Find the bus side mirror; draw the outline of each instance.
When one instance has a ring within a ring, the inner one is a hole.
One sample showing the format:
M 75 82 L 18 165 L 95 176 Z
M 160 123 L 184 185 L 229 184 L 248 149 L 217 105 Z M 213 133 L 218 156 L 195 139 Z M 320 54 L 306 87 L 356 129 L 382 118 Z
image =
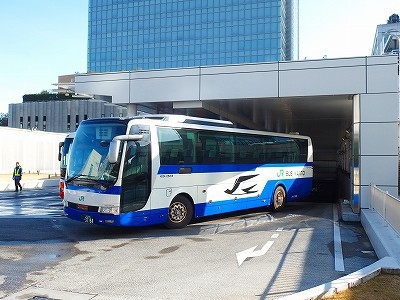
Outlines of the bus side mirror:
M 58 161 L 61 161 L 61 157 L 62 153 L 61 155 L 61 150 L 64 145 L 64 142 L 59 142 L 59 150 L 58 157 Z
M 110 142 L 108 154 L 108 159 L 111 164 L 115 163 L 118 161 L 118 157 L 121 141 L 119 140 L 113 140 Z
M 142 139 L 144 135 L 122 135 L 112 138 L 114 139 L 110 142 L 108 156 L 109 162 L 112 164 L 117 162 L 118 160 L 118 156 L 121 143 L 121 141 L 137 141 Z

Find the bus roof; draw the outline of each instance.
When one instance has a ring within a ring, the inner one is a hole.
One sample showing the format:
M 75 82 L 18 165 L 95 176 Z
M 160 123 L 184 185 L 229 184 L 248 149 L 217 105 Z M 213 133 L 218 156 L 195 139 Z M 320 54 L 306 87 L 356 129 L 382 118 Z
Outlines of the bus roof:
M 297 133 L 285 133 L 264 131 L 249 129 L 243 129 L 235 128 L 232 122 L 228 121 L 204 118 L 194 117 L 181 115 L 159 114 L 151 114 L 147 115 L 144 115 L 128 117 L 123 118 L 119 117 L 104 118 L 88 119 L 81 122 L 95 123 L 102 122 L 100 123 L 119 122 L 127 124 L 130 122 L 137 122 L 141 120 L 145 123 L 161 126 L 178 126 L 188 128 L 198 128 L 198 126 L 204 126 L 204 129 L 211 129 L 217 131 L 235 132 L 247 134 L 254 134 L 278 136 L 305 139 L 310 139 L 310 137 L 301 135 Z
M 302 139 L 307 139 L 311 140 L 309 136 L 300 135 L 298 132 L 294 133 L 285 133 L 265 131 L 250 129 L 235 128 L 234 126 L 222 126 L 218 124 L 211 124 L 207 122 L 190 122 L 190 118 L 188 122 L 182 122 L 176 121 L 172 118 L 168 120 L 160 118 L 137 118 L 135 117 L 130 120 L 135 121 L 142 120 L 148 124 L 153 124 L 157 126 L 170 126 L 174 127 L 178 126 L 184 128 L 198 129 L 202 126 L 201 128 L 215 131 L 228 132 L 233 132 L 246 134 L 265 135 L 269 135 L 279 137 L 286 137 Z M 203 120 L 209 121 L 208 120 L 214 121 L 212 119 L 205 119 L 201 118 L 189 117 L 200 121 Z M 220 120 L 215 120 L 216 121 Z
M 143 115 L 132 117 L 132 119 L 152 119 L 156 120 L 167 121 L 177 123 L 195 124 L 202 125 L 214 126 L 227 127 L 233 127 L 233 123 L 230 121 L 213 119 L 188 116 L 183 115 L 161 114 L 151 114 L 149 115 Z

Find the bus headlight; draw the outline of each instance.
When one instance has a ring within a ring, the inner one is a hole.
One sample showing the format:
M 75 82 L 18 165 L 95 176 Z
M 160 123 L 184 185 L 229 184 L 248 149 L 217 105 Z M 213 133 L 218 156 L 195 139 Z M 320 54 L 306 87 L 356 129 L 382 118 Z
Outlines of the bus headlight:
M 99 207 L 99 212 L 101 213 L 108 214 L 119 215 L 119 207 L 109 206 L 105 207 Z

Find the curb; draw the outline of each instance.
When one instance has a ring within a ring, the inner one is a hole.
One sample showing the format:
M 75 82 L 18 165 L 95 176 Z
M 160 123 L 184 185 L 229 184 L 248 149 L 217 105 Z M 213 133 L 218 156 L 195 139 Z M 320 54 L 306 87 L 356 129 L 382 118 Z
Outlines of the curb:
M 322 284 L 313 288 L 294 294 L 278 299 L 281 300 L 305 300 L 320 299 L 324 297 L 332 296 L 340 292 L 356 286 L 369 280 L 382 273 L 400 273 L 400 266 L 394 258 L 390 257 L 385 257 L 370 265 L 362 269 L 340 278 L 328 283 Z
M 25 189 L 38 189 L 46 187 L 57 187 L 59 184 L 59 179 L 45 179 L 41 180 L 37 180 L 25 181 L 21 182 L 22 187 L 23 191 Z M 13 181 L 11 179 L 10 181 L 6 181 L 0 182 L 0 191 L 13 191 L 15 190 L 15 186 Z
M 397 268 L 399 268 L 400 264 L 400 235 L 376 212 L 372 210 L 368 209 L 361 209 L 361 221 L 362 225 L 370 240 L 375 252 L 379 258 L 388 257 L 386 256 L 392 257 L 396 260 Z

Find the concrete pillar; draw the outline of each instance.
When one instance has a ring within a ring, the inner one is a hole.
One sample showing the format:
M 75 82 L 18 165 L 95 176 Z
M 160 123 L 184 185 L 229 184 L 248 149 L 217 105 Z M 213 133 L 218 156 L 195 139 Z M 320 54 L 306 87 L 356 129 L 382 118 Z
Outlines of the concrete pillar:
M 136 116 L 137 114 L 137 105 L 135 104 L 130 103 L 128 104 L 127 105 L 127 116 Z
M 370 204 L 369 185 L 373 184 L 395 196 L 398 196 L 398 132 L 399 98 L 398 93 L 379 93 L 377 94 L 362 94 L 354 96 L 354 100 L 353 149 L 353 161 L 352 184 L 353 195 L 351 203 L 354 212 L 359 212 L 360 208 L 369 208 Z

